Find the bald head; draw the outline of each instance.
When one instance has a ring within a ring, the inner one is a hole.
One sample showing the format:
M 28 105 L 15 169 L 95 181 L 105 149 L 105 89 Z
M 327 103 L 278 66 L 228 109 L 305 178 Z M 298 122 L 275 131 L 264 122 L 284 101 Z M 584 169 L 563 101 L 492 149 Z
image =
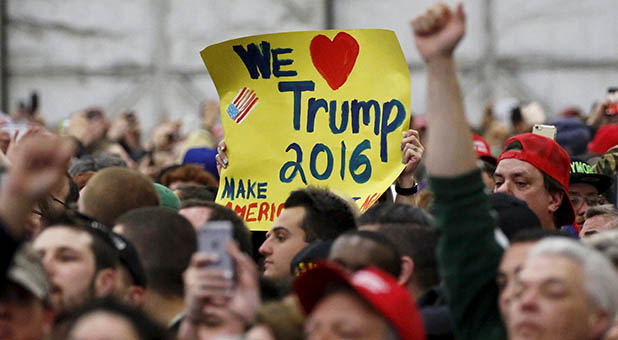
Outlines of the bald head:
M 79 208 L 80 212 L 96 219 L 107 226 L 112 227 L 115 223 L 116 218 L 124 213 L 134 209 L 142 207 L 155 206 L 159 204 L 158 194 L 152 181 L 146 176 L 135 170 L 117 167 L 110 167 L 102 170 L 98 172 L 89 180 L 80 197 L 79 204 Z

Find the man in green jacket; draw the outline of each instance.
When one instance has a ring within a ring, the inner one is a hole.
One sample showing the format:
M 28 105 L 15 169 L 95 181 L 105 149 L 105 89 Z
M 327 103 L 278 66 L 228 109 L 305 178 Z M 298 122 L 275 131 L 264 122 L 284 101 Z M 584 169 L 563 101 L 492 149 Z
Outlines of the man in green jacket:
M 465 32 L 465 17 L 461 3 L 454 12 L 442 4 L 437 4 L 415 19 L 412 23 L 417 48 L 425 62 L 427 73 L 427 109 L 428 131 L 426 163 L 435 197 L 434 208 L 435 223 L 441 234 L 437 254 L 457 338 L 462 339 L 507 339 L 507 332 L 498 308 L 499 289 L 495 281 L 503 251 L 496 241 L 494 235 L 495 224 L 479 170 L 476 166 L 471 136 L 464 112 L 461 94 L 457 80 L 453 52 Z M 522 270 L 526 275 L 515 279 L 518 289 L 510 306 L 507 323 L 508 339 L 598 339 L 611 323 L 616 306 L 602 306 L 586 293 L 590 291 L 587 281 L 599 283 L 598 279 L 589 273 L 589 268 L 558 251 L 548 251 L 525 263 Z M 547 300 L 537 289 L 549 283 L 558 282 L 563 294 Z M 581 276 L 566 275 L 570 269 L 584 272 Z M 582 246 L 570 242 L 566 247 L 579 251 Z M 557 264 L 555 268 L 543 267 L 553 261 Z M 566 323 L 561 321 L 568 319 L 581 321 Z M 563 310 L 565 305 L 574 306 L 569 310 Z M 538 303 L 529 298 L 537 295 Z M 535 323 L 535 317 L 544 322 Z M 521 256 L 522 264 L 527 254 Z M 608 295 L 615 293 L 609 288 Z

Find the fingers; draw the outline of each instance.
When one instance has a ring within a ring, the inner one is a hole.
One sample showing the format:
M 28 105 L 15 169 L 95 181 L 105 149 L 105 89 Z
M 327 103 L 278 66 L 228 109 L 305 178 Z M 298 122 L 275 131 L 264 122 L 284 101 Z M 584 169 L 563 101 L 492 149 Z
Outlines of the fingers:
M 429 8 L 426 13 L 431 20 L 433 20 L 433 29 L 438 29 L 444 26 L 450 17 L 451 16 L 451 12 L 449 8 L 446 4 L 442 3 L 438 3 L 434 6 Z
M 64 174 L 67 170 L 70 159 L 73 153 L 73 142 L 53 135 L 36 135 L 20 141 L 11 152 L 11 159 L 13 166 L 8 182 L 15 192 L 18 192 L 25 197 L 35 200 L 46 195 Z
M 197 252 L 192 255 L 190 263 L 191 268 L 192 267 L 205 267 L 216 262 L 217 258 L 216 259 L 216 255 L 202 252 Z
M 196 273 L 194 277 L 187 279 L 187 287 L 195 298 L 224 299 L 228 293 L 233 287 L 232 281 L 224 277 L 224 275 L 220 272 L 212 272 L 208 273 Z
M 405 145 L 403 150 L 403 154 L 413 153 L 415 154 L 422 155 L 424 151 L 424 148 L 419 144 L 417 144 L 409 143 Z
M 439 30 L 445 26 L 451 16 L 451 12 L 447 5 L 443 3 L 437 3 L 437 4 L 429 8 L 422 14 L 413 19 L 411 23 L 414 33 L 418 35 L 428 35 Z M 460 12 L 463 13 L 463 6 Z M 459 16 L 459 7 L 457 15 Z
M 28 159 L 27 165 L 33 166 L 36 165 L 44 165 L 56 167 L 61 166 L 69 160 L 73 152 L 74 144 L 69 140 L 52 135 L 48 135 L 38 134 L 20 142 L 17 152 L 22 156 Z
M 455 16 L 456 20 L 463 22 L 465 22 L 465 17 L 466 19 L 463 2 L 461 1 L 457 3 L 456 11 L 456 15 Z
M 218 269 L 209 268 L 208 266 L 216 261 L 216 255 L 198 252 L 193 255 L 189 267 L 183 276 L 186 290 L 193 298 L 204 299 L 215 299 L 224 298 L 233 287 L 233 282 L 224 272 Z
M 422 157 L 424 150 L 422 147 L 420 147 L 410 144 L 409 144 L 404 148 L 402 157 L 403 163 L 407 163 L 411 161 L 419 161 Z
M 226 246 L 227 252 L 231 255 L 235 262 L 238 281 L 239 286 L 249 289 L 257 289 L 258 284 L 257 283 L 258 272 L 257 267 L 251 258 L 245 254 L 241 252 L 237 245 L 233 242 L 231 242 Z
M 418 131 L 412 129 L 405 131 L 401 144 L 401 150 L 403 150 L 408 144 L 412 144 L 414 145 L 422 148 L 422 144 L 420 142 L 420 137 Z
M 218 144 L 216 157 L 217 169 L 220 174 L 221 168 L 227 168 L 228 162 L 228 160 L 226 152 L 226 145 L 224 140 L 223 140 Z
M 402 163 L 406 165 L 406 170 L 412 171 L 417 167 L 421 160 L 424 152 L 424 148 L 420 141 L 420 137 L 418 131 L 411 129 L 404 133 L 404 137 L 402 140 L 401 148 L 402 150 Z
M 217 154 L 215 157 L 217 165 L 217 169 L 219 173 L 221 172 L 221 168 L 227 168 L 227 164 L 228 164 L 227 158 L 224 158 L 221 154 Z
M 221 140 L 218 144 L 217 148 L 218 152 L 225 152 L 226 148 L 226 145 L 225 140 Z

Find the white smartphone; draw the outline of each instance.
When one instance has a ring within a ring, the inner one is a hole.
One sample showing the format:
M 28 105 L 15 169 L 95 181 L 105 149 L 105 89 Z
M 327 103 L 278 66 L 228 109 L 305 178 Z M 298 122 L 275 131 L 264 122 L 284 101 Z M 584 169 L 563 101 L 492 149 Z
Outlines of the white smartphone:
M 556 134 L 556 127 L 553 125 L 551 125 L 535 124 L 532 129 L 532 133 L 536 134 L 555 140 Z
M 229 277 L 232 278 L 234 274 L 234 265 L 233 260 L 226 250 L 226 245 L 233 240 L 233 229 L 230 221 L 215 221 L 211 222 L 206 222 L 197 228 L 198 240 L 198 248 L 200 252 L 205 252 L 217 255 L 218 261 L 210 266 L 220 269 Z

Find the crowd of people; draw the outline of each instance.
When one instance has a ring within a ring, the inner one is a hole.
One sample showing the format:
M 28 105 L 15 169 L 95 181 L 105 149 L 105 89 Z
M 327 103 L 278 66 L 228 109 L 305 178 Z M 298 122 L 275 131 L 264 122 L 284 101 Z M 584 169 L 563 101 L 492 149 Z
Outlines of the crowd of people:
M 137 114 L 129 111 L 118 114 L 110 124 L 104 110 L 92 108 L 74 114 L 60 132 L 46 130 L 36 109 L 11 119 L 27 119 L 31 127 L 17 135 L 1 130 L 0 241 L 0 339 L 155 339 L 208 340 L 382 339 L 386 340 L 459 339 L 618 339 L 618 214 L 615 189 L 618 161 L 618 98 L 608 97 L 595 103 L 588 116 L 574 109 L 565 110 L 556 122 L 546 122 L 533 102 L 512 107 L 507 126 L 488 105 L 481 127 L 471 130 L 465 116 L 453 53 L 465 32 L 466 20 L 462 4 L 453 9 L 439 3 L 412 20 L 413 36 L 427 71 L 427 115 L 415 119 L 401 141 L 403 172 L 375 205 L 360 215 L 347 198 L 328 189 L 309 186 L 290 193 L 279 216 L 267 233 L 251 232 L 235 211 L 215 203 L 220 170 L 242 159 L 229 159 L 218 120 L 219 104 L 209 101 L 201 108 L 202 127 L 185 137 L 178 122 L 164 122 L 154 129 L 149 143 L 144 143 Z M 231 227 L 232 241 L 219 253 L 201 251 L 201 231 L 213 222 L 224 222 Z M 531 132 L 535 123 L 550 123 L 558 129 L 555 139 Z M 233 270 L 225 270 L 224 257 L 231 260 Z

